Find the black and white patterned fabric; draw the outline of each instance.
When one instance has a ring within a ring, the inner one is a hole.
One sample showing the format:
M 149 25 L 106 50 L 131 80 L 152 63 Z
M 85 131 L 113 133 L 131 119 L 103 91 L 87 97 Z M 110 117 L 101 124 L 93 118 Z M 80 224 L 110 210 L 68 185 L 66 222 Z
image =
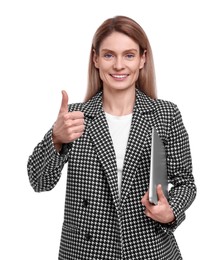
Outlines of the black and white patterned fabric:
M 188 135 L 184 126 L 181 115 L 176 105 L 167 101 L 150 99 L 141 92 L 136 89 L 136 100 L 124 163 L 122 183 L 121 201 L 119 201 L 117 177 L 117 168 L 114 150 L 105 115 L 102 106 L 102 92 L 97 93 L 88 103 L 69 104 L 69 111 L 78 110 L 84 112 L 86 127 L 83 135 L 74 142 L 64 146 L 62 154 L 57 153 L 52 143 L 52 129 L 50 129 L 43 139 L 35 148 L 28 161 L 28 172 L 30 183 L 36 192 L 50 191 L 59 181 L 64 164 L 68 162 L 67 185 L 65 202 L 64 223 L 62 229 L 61 242 L 59 252 L 59 260 L 137 260 L 176 260 L 183 259 L 174 236 L 174 231 L 185 218 L 185 211 L 192 203 L 196 194 L 196 187 L 194 182 Z M 144 213 L 144 207 L 141 203 L 141 198 L 148 189 L 150 165 L 151 141 L 152 126 L 155 126 L 165 145 L 167 156 L 168 177 L 172 187 L 169 193 L 169 201 L 177 220 L 171 224 L 161 224 L 147 217 Z

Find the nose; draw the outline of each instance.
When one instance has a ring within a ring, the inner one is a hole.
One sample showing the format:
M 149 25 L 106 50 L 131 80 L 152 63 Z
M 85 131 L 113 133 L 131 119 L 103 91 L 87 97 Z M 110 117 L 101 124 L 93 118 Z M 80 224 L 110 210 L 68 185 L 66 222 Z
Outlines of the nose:
M 116 70 L 120 70 L 124 68 L 125 64 L 124 65 L 124 61 L 122 57 L 116 57 L 115 62 L 114 60 L 114 65 L 113 65 Z

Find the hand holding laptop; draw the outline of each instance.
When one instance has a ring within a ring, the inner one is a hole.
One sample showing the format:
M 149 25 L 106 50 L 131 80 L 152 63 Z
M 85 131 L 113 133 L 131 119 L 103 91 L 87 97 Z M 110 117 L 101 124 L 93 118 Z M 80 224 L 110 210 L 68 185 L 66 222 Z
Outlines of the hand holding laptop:
M 175 217 L 173 211 L 168 202 L 163 192 L 161 185 L 158 185 L 156 191 L 157 191 L 158 203 L 159 204 L 154 204 L 149 201 L 149 192 L 146 192 L 141 201 L 141 202 L 145 207 L 146 208 L 144 212 L 146 216 L 151 218 L 156 221 L 164 224 L 173 222 L 175 219 Z
M 149 192 L 146 192 L 141 201 L 142 204 L 146 207 L 145 211 L 145 215 L 161 223 L 169 223 L 175 220 L 175 217 L 173 211 L 168 202 L 168 187 L 167 168 L 165 148 L 163 143 L 158 134 L 154 126 L 152 132 L 152 137 L 151 158 L 150 173 Z

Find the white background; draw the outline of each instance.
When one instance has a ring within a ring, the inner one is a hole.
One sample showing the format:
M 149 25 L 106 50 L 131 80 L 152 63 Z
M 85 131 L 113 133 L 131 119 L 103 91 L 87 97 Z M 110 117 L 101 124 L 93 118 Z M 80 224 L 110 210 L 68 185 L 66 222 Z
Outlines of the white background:
M 55 0 L 13 0 L 1 0 L 0 5 L 0 116 L 1 127 L 0 158 L 1 162 L 0 181 L 0 260 L 28 259 L 55 260 L 58 253 L 63 216 L 65 192 L 66 167 L 58 184 L 51 192 L 35 193 L 29 184 L 26 167 L 28 158 L 36 144 L 40 141 L 56 119 L 61 100 L 61 90 L 66 89 L 69 94 L 69 103 L 82 101 L 86 90 L 87 68 L 92 36 L 99 25 L 106 19 L 115 15 L 127 15 L 139 22 L 147 33 L 153 50 L 156 72 L 158 92 L 158 97 L 175 102 L 182 112 L 184 123 L 189 133 L 195 177 L 198 190 L 197 198 L 187 212 L 187 220 L 176 230 L 175 235 L 185 260 L 208 259 L 222 259 L 221 248 L 221 176 L 222 172 L 221 161 L 221 137 L 222 133 L 221 122 L 222 52 L 221 24 L 222 25 L 221 5 L 219 0 L 200 1 L 196 0 L 152 0 L 93 1 Z

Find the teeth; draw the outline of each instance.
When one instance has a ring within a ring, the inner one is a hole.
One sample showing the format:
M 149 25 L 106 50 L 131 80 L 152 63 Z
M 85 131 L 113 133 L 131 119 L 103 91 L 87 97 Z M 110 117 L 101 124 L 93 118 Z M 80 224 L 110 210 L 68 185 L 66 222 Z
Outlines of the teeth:
M 125 78 L 127 76 L 125 75 L 112 75 L 113 77 L 118 78 Z

